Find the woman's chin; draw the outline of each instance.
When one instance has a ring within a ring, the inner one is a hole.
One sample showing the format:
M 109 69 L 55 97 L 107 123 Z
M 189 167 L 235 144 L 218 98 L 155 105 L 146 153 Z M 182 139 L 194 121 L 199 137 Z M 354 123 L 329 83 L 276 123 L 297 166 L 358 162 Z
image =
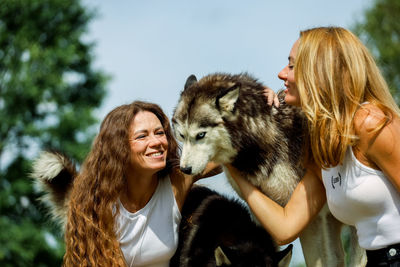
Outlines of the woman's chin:
M 298 98 L 293 96 L 289 94 L 286 94 L 285 99 L 284 99 L 286 103 L 286 104 L 296 106 L 300 106 L 300 102 Z

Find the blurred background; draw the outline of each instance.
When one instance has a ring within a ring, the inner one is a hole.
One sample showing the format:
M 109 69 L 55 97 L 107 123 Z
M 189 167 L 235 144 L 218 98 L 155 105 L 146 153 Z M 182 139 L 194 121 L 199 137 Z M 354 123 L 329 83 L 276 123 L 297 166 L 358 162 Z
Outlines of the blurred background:
M 1 0 L 0 5 L 0 235 L 0 266 L 60 266 L 64 252 L 62 229 L 52 222 L 45 209 L 36 199 L 41 196 L 34 188 L 29 176 L 32 161 L 42 149 L 56 149 L 64 152 L 79 163 L 85 158 L 102 119 L 114 107 L 139 99 L 158 103 L 170 117 L 186 79 L 191 74 L 201 77 L 212 72 L 249 73 L 276 91 L 284 86 L 277 76 L 278 72 L 286 65 L 289 52 L 300 31 L 311 27 L 335 25 L 352 29 L 372 51 L 384 74 L 398 103 L 400 96 L 400 0 L 344 0 L 328 1 L 306 0 L 269 1 L 209 0 L 132 1 L 78 0 Z M 236 197 L 222 174 L 201 182 L 231 197 Z M 304 266 L 300 244 L 295 240 L 294 257 L 290 266 Z

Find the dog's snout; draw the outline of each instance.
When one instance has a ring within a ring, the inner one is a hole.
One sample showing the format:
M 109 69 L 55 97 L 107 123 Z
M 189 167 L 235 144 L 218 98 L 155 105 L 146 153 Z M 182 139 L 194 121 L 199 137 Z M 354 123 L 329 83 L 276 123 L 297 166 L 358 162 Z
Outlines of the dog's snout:
M 180 167 L 180 170 L 184 173 L 190 175 L 192 172 L 192 167 L 190 166 L 188 167 Z

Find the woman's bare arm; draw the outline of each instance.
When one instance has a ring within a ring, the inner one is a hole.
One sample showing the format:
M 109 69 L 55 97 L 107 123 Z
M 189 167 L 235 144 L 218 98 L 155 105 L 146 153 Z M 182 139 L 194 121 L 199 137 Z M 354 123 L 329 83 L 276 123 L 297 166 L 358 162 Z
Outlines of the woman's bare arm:
M 227 166 L 231 175 L 238 185 L 241 191 L 241 195 L 248 204 L 253 213 L 266 230 L 267 230 L 279 245 L 287 244 L 295 240 L 308 223 L 316 216 L 326 202 L 326 195 L 324 187 L 318 175 L 313 171 L 309 169 L 294 191 L 289 201 L 285 207 L 282 207 L 260 191 L 240 175 L 238 171 L 231 166 Z
M 376 131 L 382 120 L 386 120 L 387 119 L 384 113 L 377 107 L 371 104 L 366 104 L 363 108 L 359 109 L 354 119 L 355 132 L 359 137 L 359 141 L 355 149 L 356 158 L 364 164 L 373 168 L 381 170 L 388 178 L 392 183 L 399 193 L 400 191 L 400 118 L 394 117 L 392 121 L 388 123 L 380 130 Z

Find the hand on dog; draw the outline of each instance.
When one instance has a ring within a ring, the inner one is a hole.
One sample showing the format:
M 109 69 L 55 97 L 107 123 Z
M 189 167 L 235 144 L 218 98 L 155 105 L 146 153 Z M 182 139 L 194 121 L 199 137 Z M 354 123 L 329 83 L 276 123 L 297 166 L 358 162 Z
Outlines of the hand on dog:
M 279 100 L 276 93 L 270 88 L 265 86 L 264 86 L 264 93 L 263 93 L 267 100 L 268 105 L 271 106 L 274 104 L 274 106 L 278 108 L 280 104 Z

